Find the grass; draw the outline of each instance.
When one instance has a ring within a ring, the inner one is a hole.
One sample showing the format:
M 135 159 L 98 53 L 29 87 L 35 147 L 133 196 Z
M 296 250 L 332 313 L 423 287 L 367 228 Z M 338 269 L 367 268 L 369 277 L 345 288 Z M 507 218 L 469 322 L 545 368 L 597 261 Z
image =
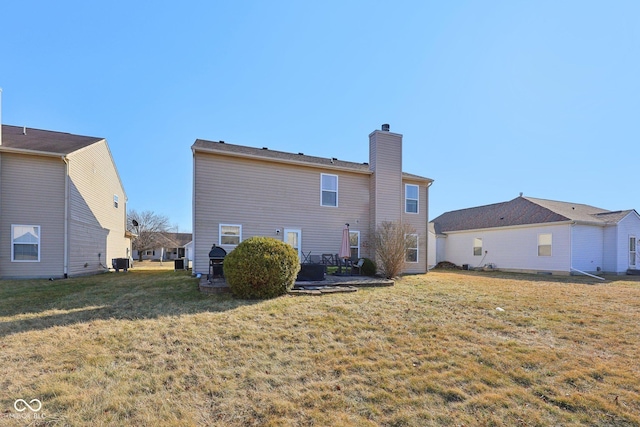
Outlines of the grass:
M 390 426 L 462 425 L 469 426 L 536 426 L 559 425 L 639 426 L 640 415 L 640 282 L 627 276 L 594 286 L 589 279 L 465 272 L 432 272 L 426 275 L 404 277 L 395 287 L 362 289 L 355 293 L 314 296 L 283 297 L 267 301 L 239 301 L 228 296 L 202 295 L 186 272 L 135 270 L 60 281 L 0 281 L 0 425 L 212 425 L 323 426 L 327 425 Z M 36 399 L 42 400 L 41 412 L 18 414 L 13 406 L 16 399 Z

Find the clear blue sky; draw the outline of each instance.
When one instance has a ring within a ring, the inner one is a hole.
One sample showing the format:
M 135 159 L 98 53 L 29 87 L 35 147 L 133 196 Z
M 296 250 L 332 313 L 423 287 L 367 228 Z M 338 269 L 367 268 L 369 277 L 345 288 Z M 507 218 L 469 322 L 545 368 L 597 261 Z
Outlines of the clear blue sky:
M 404 137 L 404 171 L 435 179 L 431 188 L 430 218 L 451 210 L 510 200 L 522 192 L 528 196 L 589 204 L 613 210 L 640 208 L 640 1 L 334 1 L 255 1 L 151 2 L 31 1 L 6 1 L 0 8 L 2 123 L 104 137 L 109 143 L 133 209 L 152 210 L 165 215 L 183 231 L 191 231 L 192 161 L 190 146 L 199 138 L 362 162 L 368 160 L 368 134 L 385 122 Z

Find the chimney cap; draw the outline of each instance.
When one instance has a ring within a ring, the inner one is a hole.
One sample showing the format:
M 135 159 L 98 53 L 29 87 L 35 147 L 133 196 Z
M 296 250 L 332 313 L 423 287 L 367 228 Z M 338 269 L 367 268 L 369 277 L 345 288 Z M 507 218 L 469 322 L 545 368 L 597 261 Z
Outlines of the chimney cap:
M 382 124 L 381 129 L 383 131 L 389 131 L 390 129 L 390 125 L 388 124 Z

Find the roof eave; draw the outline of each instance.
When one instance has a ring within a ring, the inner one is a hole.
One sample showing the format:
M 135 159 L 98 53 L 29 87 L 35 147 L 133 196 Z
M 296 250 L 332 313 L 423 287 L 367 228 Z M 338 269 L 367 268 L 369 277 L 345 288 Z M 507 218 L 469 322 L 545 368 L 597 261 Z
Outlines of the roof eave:
M 570 225 L 576 222 L 571 220 L 567 220 L 565 221 L 561 221 L 541 223 L 513 225 L 509 226 L 491 227 L 480 228 L 472 229 L 458 230 L 442 231 L 441 233 L 445 235 L 450 234 L 472 232 L 490 231 L 497 230 L 505 230 L 523 228 L 531 228 L 545 226 L 549 226 Z
M 311 162 L 299 161 L 261 156 L 254 155 L 243 153 L 231 152 L 195 146 L 193 144 L 192 149 L 194 153 L 198 151 L 200 152 L 238 158 L 244 158 L 262 161 L 310 167 L 322 169 L 342 170 L 360 174 L 371 175 L 373 172 L 369 170 L 353 168 L 345 166 L 320 164 Z
M 0 145 L 0 152 L 4 152 L 8 153 L 19 154 L 34 155 L 52 157 L 65 157 L 69 153 L 48 152 L 44 151 L 24 149 L 18 148 L 9 147 Z
M 408 176 L 403 175 L 403 180 L 410 181 L 415 181 L 427 183 L 431 183 L 435 181 L 434 180 L 430 178 L 424 177 L 419 177 L 414 175 Z

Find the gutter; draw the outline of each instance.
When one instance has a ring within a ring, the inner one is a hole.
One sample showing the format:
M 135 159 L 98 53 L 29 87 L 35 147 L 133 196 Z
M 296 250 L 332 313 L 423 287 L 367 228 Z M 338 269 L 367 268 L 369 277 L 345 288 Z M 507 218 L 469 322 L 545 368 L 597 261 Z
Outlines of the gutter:
M 64 278 L 68 278 L 68 244 L 69 236 L 68 238 L 69 228 L 68 224 L 69 222 L 69 183 L 70 167 L 69 162 L 66 156 L 61 156 L 62 161 L 65 163 L 65 190 L 64 213 L 64 226 L 63 251 L 64 255 L 63 266 L 63 270 Z
M 43 156 L 50 157 L 66 157 L 66 153 L 61 153 L 49 152 L 37 150 L 22 149 L 18 148 L 13 148 L 5 146 L 0 146 L 0 151 L 4 152 L 22 154 L 27 154 Z

